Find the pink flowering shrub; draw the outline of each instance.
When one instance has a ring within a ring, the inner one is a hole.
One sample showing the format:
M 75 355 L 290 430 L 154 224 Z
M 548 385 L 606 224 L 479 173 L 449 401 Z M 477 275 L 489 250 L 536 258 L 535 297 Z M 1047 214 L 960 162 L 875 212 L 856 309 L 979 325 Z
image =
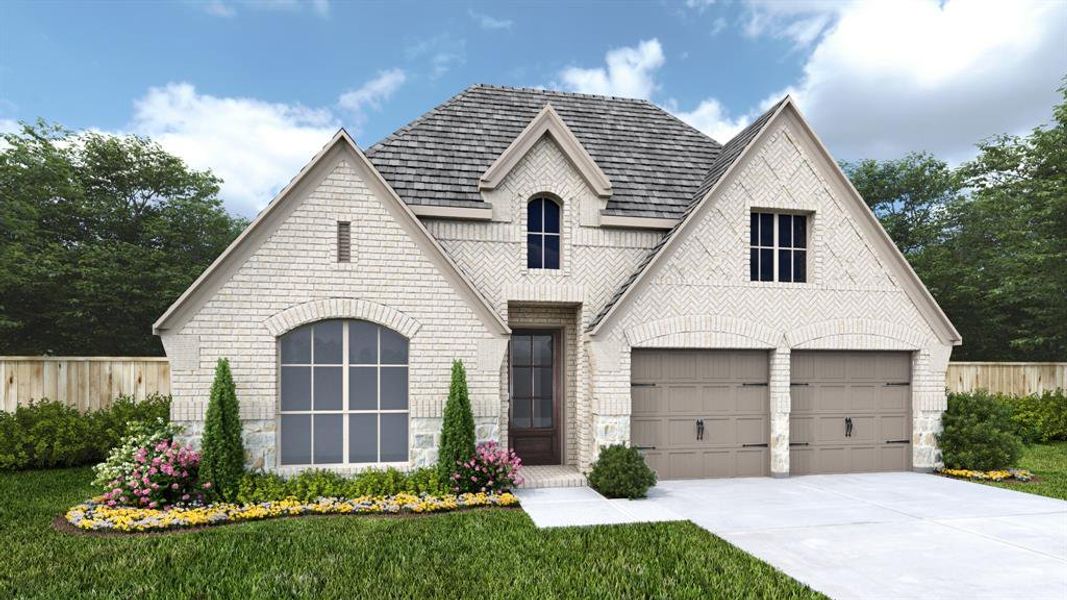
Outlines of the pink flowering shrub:
M 520 475 L 521 460 L 514 451 L 501 447 L 498 443 L 490 441 L 478 444 L 474 456 L 467 460 L 457 462 L 458 467 L 451 476 L 453 489 L 456 493 L 473 492 L 502 492 L 522 484 L 524 478 Z
M 107 506 L 135 506 L 145 508 L 167 508 L 176 504 L 188 504 L 203 503 L 205 496 L 211 490 L 211 482 L 198 482 L 199 453 L 171 439 L 163 439 L 135 449 L 130 462 L 106 484 L 107 489 L 102 498 Z

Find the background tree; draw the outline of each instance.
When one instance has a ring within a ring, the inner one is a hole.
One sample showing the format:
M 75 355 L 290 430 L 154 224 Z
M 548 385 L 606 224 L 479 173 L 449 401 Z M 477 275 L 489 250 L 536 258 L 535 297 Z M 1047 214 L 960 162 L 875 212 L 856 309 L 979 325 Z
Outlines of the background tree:
M 133 136 L 119 137 L 93 133 L 74 134 L 59 126 L 39 122 L 2 136 L 7 147 L 0 151 L 0 297 L 0 354 L 162 355 L 161 343 L 151 332 L 151 324 L 239 233 L 247 223 L 226 213 L 218 196 L 220 180 L 209 172 L 193 170 L 149 139 Z

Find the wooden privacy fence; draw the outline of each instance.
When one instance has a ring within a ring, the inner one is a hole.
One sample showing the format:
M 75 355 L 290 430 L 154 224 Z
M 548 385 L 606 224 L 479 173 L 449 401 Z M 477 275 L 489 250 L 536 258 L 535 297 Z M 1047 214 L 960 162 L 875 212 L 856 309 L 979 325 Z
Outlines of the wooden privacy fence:
M 1060 388 L 1067 389 L 1067 362 L 1030 363 L 1020 362 L 950 362 L 945 379 L 950 392 L 969 392 L 978 389 L 986 389 L 992 392 L 1016 395 L 1027 395 Z
M 128 395 L 140 400 L 153 393 L 170 394 L 170 365 L 165 357 L 30 357 L 0 356 L 0 410 L 14 411 L 16 407 L 37 399 L 46 398 L 62 402 L 83 411 L 108 407 L 116 396 Z
M 163 357 L 31 357 L 0 356 L 0 410 L 13 411 L 19 404 L 27 404 L 33 399 L 47 398 L 59 401 L 82 410 L 91 410 L 109 406 L 113 398 L 122 395 L 129 395 L 139 399 L 154 393 L 171 394 L 169 361 Z M 966 392 L 981 388 L 1000 393 L 1024 395 L 1060 388 L 1067 389 L 1067 363 L 951 362 L 947 370 L 946 385 L 951 392 Z

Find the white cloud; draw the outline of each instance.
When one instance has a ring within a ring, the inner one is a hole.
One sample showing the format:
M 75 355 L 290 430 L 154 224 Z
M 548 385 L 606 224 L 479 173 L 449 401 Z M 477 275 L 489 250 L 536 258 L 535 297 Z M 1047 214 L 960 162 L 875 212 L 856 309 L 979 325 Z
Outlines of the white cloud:
M 642 41 L 635 47 L 623 47 L 610 50 L 605 57 L 606 67 L 587 68 L 569 67 L 563 70 L 559 75 L 564 88 L 577 92 L 637 98 L 650 98 L 659 87 L 655 80 L 655 72 L 666 62 L 661 43 L 656 38 Z
M 500 19 L 487 14 L 477 12 L 472 9 L 468 11 L 469 16 L 483 29 L 489 30 L 512 29 L 513 21 L 509 19 Z
M 238 14 L 237 5 L 250 10 L 299 11 L 306 8 L 318 16 L 324 18 L 330 15 L 330 0 L 235 0 L 228 2 L 221 0 L 209 0 L 200 4 L 203 10 L 209 14 L 217 17 L 230 18 Z
M 199 93 L 189 83 L 173 83 L 148 90 L 146 95 L 135 102 L 131 131 L 155 139 L 168 151 L 182 158 L 195 169 L 210 169 L 224 180 L 221 193 L 230 209 L 245 215 L 251 215 L 263 208 L 273 196 L 329 139 L 339 127 L 339 122 L 329 110 L 279 103 L 271 103 L 249 98 L 224 98 Z
M 720 102 L 712 97 L 700 102 L 698 106 L 692 111 L 671 110 L 675 115 L 687 123 L 723 144 L 729 140 L 754 119 L 749 115 L 741 115 L 734 117 L 729 116 L 728 112 Z
M 812 37 L 806 22 L 821 16 L 810 11 L 783 15 L 780 4 L 751 6 L 754 14 L 770 9 L 772 16 L 754 17 L 765 26 L 757 35 L 785 36 L 798 44 L 810 39 L 813 44 L 799 81 L 774 97 L 790 92 L 836 156 L 846 159 L 895 157 L 912 150 L 927 150 L 955 163 L 974 155 L 973 143 L 996 133 L 1021 133 L 1046 120 L 1058 98 L 1056 89 L 1067 70 L 1067 4 L 1022 0 L 1008 4 L 969 0 L 909 1 L 822 5 L 821 17 L 830 24 L 821 36 Z
M 685 0 L 685 4 L 687 8 L 693 9 L 702 12 L 708 8 L 716 3 L 716 0 Z
M 369 108 L 377 110 L 381 108 L 381 103 L 391 97 L 406 80 L 406 74 L 402 69 L 395 68 L 379 72 L 378 76 L 366 82 L 360 88 L 343 93 L 338 100 L 338 105 L 351 113 L 357 124 L 362 124 L 366 117 L 366 110 Z
M 712 24 L 712 28 L 710 34 L 713 36 L 717 35 L 723 31 L 727 26 L 727 20 L 723 17 L 719 17 L 714 20 Z
M 436 79 L 442 76 L 454 67 L 462 65 L 466 62 L 466 40 L 462 38 L 455 38 L 447 34 L 440 34 L 429 38 L 422 39 L 415 43 L 408 45 L 405 49 L 405 56 L 410 61 L 428 58 L 430 69 L 430 78 Z

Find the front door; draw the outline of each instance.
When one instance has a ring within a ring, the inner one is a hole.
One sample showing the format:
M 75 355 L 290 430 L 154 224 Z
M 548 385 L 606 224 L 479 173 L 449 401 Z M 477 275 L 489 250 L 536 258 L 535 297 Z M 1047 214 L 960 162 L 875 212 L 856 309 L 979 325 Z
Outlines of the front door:
M 561 396 L 559 371 L 560 337 L 558 331 L 513 331 L 510 344 L 510 404 L 509 435 L 510 445 L 527 465 L 560 465 L 560 413 L 558 400 Z

